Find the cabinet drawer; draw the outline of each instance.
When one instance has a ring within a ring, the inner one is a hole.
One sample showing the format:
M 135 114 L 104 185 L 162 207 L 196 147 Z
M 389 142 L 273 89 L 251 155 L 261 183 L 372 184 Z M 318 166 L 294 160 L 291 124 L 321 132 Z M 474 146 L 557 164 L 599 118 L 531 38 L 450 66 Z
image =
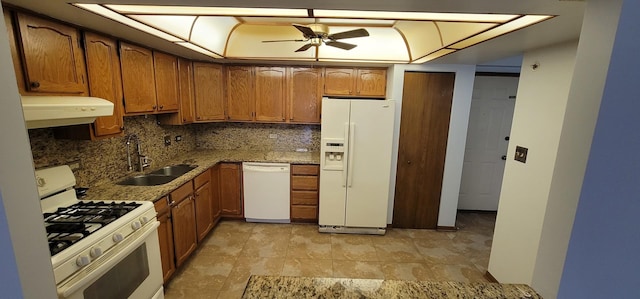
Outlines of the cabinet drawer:
M 195 178 L 194 179 L 194 186 L 196 189 L 201 186 L 205 184 L 210 181 L 211 174 L 210 173 L 210 169 L 208 169 L 208 170 L 199 175 Z
M 181 201 L 186 198 L 191 194 L 193 190 L 193 185 L 191 180 L 183 185 L 172 192 L 171 191 L 170 197 L 171 195 L 171 200 L 177 204 Z
M 294 219 L 316 219 L 317 217 L 317 207 L 315 206 L 292 206 L 291 209 L 291 218 Z
M 316 176 L 292 176 L 291 179 L 291 189 L 294 190 L 318 190 L 318 177 Z
M 165 196 L 154 202 L 154 206 L 158 216 L 159 217 L 169 212 L 168 196 Z
M 319 171 L 319 166 L 317 165 L 292 165 L 291 169 L 291 173 L 294 175 L 318 175 Z
M 291 204 L 294 205 L 317 205 L 318 203 L 318 191 L 292 191 L 291 194 Z

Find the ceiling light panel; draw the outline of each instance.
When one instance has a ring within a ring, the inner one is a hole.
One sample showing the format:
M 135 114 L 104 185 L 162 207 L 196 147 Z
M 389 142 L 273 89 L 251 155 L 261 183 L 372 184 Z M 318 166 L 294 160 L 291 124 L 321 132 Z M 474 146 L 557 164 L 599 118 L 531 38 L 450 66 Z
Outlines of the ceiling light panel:
M 514 19 L 520 15 L 500 14 L 474 14 L 452 13 L 409 12 L 372 11 L 335 10 L 324 10 L 314 9 L 314 16 L 320 18 L 345 18 L 356 19 L 360 18 L 367 19 L 417 20 L 450 21 L 488 22 L 493 22 L 502 23 Z
M 457 50 L 449 49 L 442 49 L 423 57 L 417 59 L 411 62 L 411 63 L 415 64 L 419 64 L 427 62 L 443 56 L 452 53 L 456 51 Z
M 224 56 L 230 58 L 235 57 L 240 58 L 263 59 L 281 59 L 300 58 L 315 59 L 315 47 L 303 52 L 294 52 L 306 43 L 303 42 L 291 42 L 287 41 L 283 42 L 267 43 L 261 42 L 267 40 L 275 40 L 302 39 L 302 34 L 292 26 L 268 26 L 244 24 L 240 24 L 234 29 L 229 38 L 226 50 Z
M 364 26 L 384 26 L 389 27 L 393 26 L 396 20 L 371 19 L 358 19 L 336 18 L 319 18 L 314 21 L 321 24 L 334 25 L 341 25 Z
M 524 16 L 518 19 L 474 36 L 460 42 L 453 44 L 447 48 L 462 49 L 476 44 L 508 33 L 522 28 L 545 20 L 550 18 L 553 16 L 539 15 L 527 15 L 529 16 Z
M 190 41 L 202 47 L 221 55 L 225 54 L 225 49 L 231 30 L 239 23 L 237 19 L 233 17 L 223 17 L 199 16 L 195 21 L 190 37 Z
M 195 16 L 178 16 L 160 15 L 162 16 L 154 15 L 129 15 L 129 17 L 140 22 L 144 23 L 153 27 L 181 38 L 185 40 L 189 40 L 190 33 L 193 23 L 196 18 Z
M 223 58 L 223 57 L 217 54 L 207 50 L 203 48 L 188 42 L 179 42 L 175 44 L 177 44 L 195 51 L 214 58 Z
M 397 30 L 402 34 L 412 58 L 420 57 L 437 50 L 443 47 L 440 34 L 439 29 L 434 22 L 426 21 L 398 21 L 394 27 Z
M 238 17 L 242 23 L 261 24 L 285 25 L 298 24 L 308 24 L 316 22 L 314 18 L 294 18 L 272 17 Z
M 225 7 L 203 7 L 181 6 L 160 6 L 138 5 L 116 5 L 106 4 L 107 7 L 123 14 L 155 14 L 178 15 L 213 15 L 236 16 L 265 16 L 288 17 L 307 17 L 308 13 L 306 9 L 290 9 L 268 8 L 247 8 Z
M 404 61 L 405 63 L 409 61 L 409 55 L 402 36 L 395 30 L 391 28 L 373 27 L 365 27 L 371 36 L 345 39 L 339 39 L 343 42 L 357 45 L 358 46 L 350 50 L 345 50 L 338 48 L 325 45 L 320 46 L 318 50 L 318 58 L 323 59 L 355 60 L 398 61 Z M 355 27 L 332 27 L 328 28 L 331 34 L 352 30 Z

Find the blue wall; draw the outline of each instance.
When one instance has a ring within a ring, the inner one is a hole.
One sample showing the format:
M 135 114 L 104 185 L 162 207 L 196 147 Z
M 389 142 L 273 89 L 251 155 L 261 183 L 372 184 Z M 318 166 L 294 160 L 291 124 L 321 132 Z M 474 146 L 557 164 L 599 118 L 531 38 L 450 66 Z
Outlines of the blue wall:
M 18 275 L 18 271 L 10 235 L 5 212 L 1 191 L 0 189 L 0 268 L 0 287 L 1 293 L 0 297 L 5 298 L 22 298 L 22 290 L 20 281 Z
M 640 32 L 640 0 L 625 0 L 623 5 L 595 132 L 564 268 L 558 298 L 640 298 Z

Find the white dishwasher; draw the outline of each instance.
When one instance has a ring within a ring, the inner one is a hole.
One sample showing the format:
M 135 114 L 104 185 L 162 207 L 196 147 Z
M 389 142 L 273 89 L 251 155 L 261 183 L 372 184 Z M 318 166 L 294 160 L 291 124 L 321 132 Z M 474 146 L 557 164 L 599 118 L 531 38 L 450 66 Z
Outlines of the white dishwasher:
M 244 162 L 243 167 L 244 212 L 244 215 L 247 222 L 255 222 L 290 223 L 290 165 L 285 163 L 270 163 Z

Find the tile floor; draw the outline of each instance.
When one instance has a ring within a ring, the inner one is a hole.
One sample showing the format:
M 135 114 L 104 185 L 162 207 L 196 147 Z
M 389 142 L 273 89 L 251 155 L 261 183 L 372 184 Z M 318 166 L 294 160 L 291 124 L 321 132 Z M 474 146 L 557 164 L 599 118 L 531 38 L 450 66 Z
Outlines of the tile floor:
M 317 232 L 317 225 L 299 224 L 259 224 L 236 221 L 224 221 L 219 224 L 182 268 L 175 273 L 165 290 L 165 298 L 240 298 L 250 274 L 319 277 L 364 278 L 380 279 L 456 281 L 466 282 L 485 281 L 484 275 L 488 262 L 496 214 L 460 212 L 457 222 L 458 232 L 439 232 L 431 230 L 389 229 L 385 236 L 322 234 Z

